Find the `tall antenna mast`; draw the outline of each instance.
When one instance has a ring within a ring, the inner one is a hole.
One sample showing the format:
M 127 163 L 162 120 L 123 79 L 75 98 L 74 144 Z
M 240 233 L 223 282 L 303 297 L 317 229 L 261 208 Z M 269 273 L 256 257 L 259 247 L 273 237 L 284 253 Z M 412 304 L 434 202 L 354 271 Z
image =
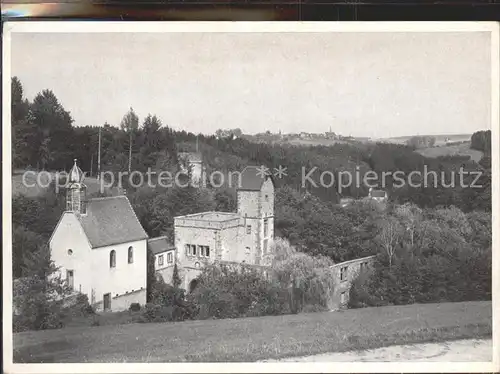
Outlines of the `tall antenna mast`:
M 100 179 L 101 169 L 101 127 L 99 127 L 98 148 L 98 162 L 97 177 L 98 181 Z

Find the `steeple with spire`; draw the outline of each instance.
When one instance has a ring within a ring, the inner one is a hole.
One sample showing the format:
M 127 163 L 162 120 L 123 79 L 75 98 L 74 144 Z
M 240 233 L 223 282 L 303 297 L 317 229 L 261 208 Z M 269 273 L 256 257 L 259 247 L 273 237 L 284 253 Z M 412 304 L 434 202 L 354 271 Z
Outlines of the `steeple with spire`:
M 66 210 L 69 211 L 80 214 L 85 214 L 86 210 L 85 208 L 86 194 L 86 187 L 83 183 L 84 178 L 84 174 L 82 170 L 78 167 L 77 163 L 77 159 L 74 159 L 74 164 L 68 175 L 68 181 L 66 189 Z

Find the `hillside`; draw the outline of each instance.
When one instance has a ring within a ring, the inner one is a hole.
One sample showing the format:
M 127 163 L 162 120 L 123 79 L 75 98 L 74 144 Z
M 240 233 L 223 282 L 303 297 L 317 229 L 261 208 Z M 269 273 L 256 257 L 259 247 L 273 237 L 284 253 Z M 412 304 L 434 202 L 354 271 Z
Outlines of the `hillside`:
M 491 337 L 492 311 L 491 302 L 474 302 L 411 305 L 359 309 L 342 312 L 310 313 L 303 314 L 219 320 L 191 321 L 172 323 L 131 324 L 127 325 L 71 328 L 14 334 L 14 363 L 93 362 L 179 362 L 186 361 L 197 362 L 248 361 L 370 348 L 398 344 L 480 337 Z
M 470 141 L 465 143 L 439 146 L 420 149 L 416 151 L 425 157 L 434 158 L 442 156 L 470 156 L 470 159 L 476 162 L 479 162 L 483 156 L 483 152 L 470 148 Z
M 17 170 L 13 172 L 12 179 L 12 195 L 14 196 L 20 194 L 30 197 L 35 197 L 43 194 L 46 190 L 46 188 L 40 186 L 40 184 L 45 185 L 49 184 L 48 178 L 39 178 L 41 183 L 37 183 L 37 176 L 33 174 L 26 174 L 23 181 L 23 176 L 24 170 Z
M 436 145 L 445 144 L 446 139 L 449 139 L 450 142 L 456 142 L 469 141 L 472 134 L 441 134 L 439 135 L 418 135 L 421 136 L 430 136 L 436 138 Z M 391 143 L 400 144 L 405 144 L 407 140 L 411 138 L 416 135 L 412 135 L 408 136 L 403 136 L 397 137 L 383 138 L 373 139 L 376 141 Z
M 25 175 L 23 181 L 23 175 L 26 170 L 16 170 L 12 176 L 12 192 L 13 196 L 21 194 L 30 197 L 35 197 L 40 196 L 47 192 L 49 184 L 51 180 L 55 180 L 55 173 L 51 173 L 52 179 L 49 179 L 47 175 L 42 174 L 38 175 L 34 173 L 29 173 Z M 84 181 L 87 188 L 87 196 L 96 196 L 101 192 L 101 182 L 94 177 L 86 177 Z M 113 195 L 118 195 L 122 192 L 116 187 L 110 188 L 104 185 L 103 190 L 105 193 Z M 61 182 L 61 186 L 65 183 Z

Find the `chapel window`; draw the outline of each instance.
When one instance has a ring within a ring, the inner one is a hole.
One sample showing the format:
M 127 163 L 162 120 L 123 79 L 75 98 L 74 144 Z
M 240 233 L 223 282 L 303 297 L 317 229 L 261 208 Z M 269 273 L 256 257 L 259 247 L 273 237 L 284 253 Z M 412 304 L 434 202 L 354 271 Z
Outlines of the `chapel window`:
M 116 254 L 115 250 L 111 250 L 109 260 L 110 268 L 115 268 L 116 266 Z
M 131 245 L 128 249 L 128 262 L 129 264 L 133 263 L 133 248 Z

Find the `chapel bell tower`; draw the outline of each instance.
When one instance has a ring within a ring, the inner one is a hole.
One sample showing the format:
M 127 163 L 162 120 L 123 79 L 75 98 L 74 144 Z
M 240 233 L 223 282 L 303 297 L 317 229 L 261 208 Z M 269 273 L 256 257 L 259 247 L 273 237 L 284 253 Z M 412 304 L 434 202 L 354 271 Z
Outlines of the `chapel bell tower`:
M 86 200 L 86 187 L 83 183 L 84 175 L 83 171 L 77 166 L 77 161 L 78 160 L 74 159 L 74 164 L 68 175 L 68 181 L 66 189 L 66 210 L 69 211 L 80 214 L 86 214 L 86 208 L 85 204 Z

